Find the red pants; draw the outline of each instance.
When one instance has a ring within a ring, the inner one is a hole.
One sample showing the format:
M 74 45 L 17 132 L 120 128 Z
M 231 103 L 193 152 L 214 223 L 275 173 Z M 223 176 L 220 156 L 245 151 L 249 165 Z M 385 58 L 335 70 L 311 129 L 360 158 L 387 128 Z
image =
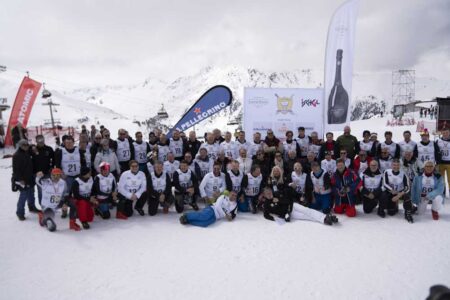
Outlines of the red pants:
M 356 210 L 354 205 L 344 204 L 336 205 L 334 208 L 334 212 L 337 214 L 343 214 L 345 211 L 345 214 L 349 217 L 355 217 L 356 215 Z
M 81 222 L 92 222 L 94 217 L 94 211 L 90 202 L 85 200 L 76 200 L 76 204 L 78 217 Z

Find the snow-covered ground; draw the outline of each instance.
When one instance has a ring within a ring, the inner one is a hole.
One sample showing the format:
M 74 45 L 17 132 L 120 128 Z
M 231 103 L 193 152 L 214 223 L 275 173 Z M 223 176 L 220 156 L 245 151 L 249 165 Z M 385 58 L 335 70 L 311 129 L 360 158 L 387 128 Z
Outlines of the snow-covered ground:
M 167 215 L 147 216 L 134 216 L 127 221 L 95 219 L 90 230 L 75 232 L 68 230 L 68 221 L 57 217 L 58 231 L 52 234 L 39 226 L 36 215 L 27 214 L 27 220 L 21 223 L 14 215 L 17 196 L 9 190 L 8 179 L 11 171 L 9 158 L 0 162 L 1 187 L 3 208 L 0 212 L 0 285 L 3 289 L 0 299 L 304 299 L 424 299 L 430 285 L 441 283 L 450 285 L 450 237 L 450 207 L 446 205 L 439 221 L 433 221 L 429 209 L 426 215 L 415 218 L 415 224 L 408 224 L 400 214 L 383 220 L 375 215 L 363 215 L 359 206 L 357 218 L 340 217 L 339 225 L 330 227 L 317 223 L 298 221 L 282 225 L 265 220 L 262 215 L 241 214 L 232 222 L 221 221 L 206 229 L 179 225 L 178 214 L 172 211 Z

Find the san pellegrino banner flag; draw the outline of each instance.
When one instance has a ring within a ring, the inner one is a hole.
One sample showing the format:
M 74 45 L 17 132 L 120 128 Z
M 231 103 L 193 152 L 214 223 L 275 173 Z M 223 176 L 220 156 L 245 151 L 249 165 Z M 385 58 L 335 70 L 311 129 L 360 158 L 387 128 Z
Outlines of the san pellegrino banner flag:
M 232 100 L 232 94 L 231 90 L 227 87 L 222 85 L 218 85 L 213 87 L 204 93 L 173 127 L 173 128 L 168 134 L 169 138 L 171 136 L 174 129 L 178 129 L 180 131 L 184 131 L 217 113 L 225 108 L 231 104 Z
M 5 140 L 5 145 L 9 146 L 13 145 L 11 135 L 11 130 L 19 123 L 21 123 L 23 127 L 26 127 L 30 116 L 33 105 L 40 89 L 42 84 L 28 77 L 24 77 L 17 94 L 15 100 L 11 113 L 9 120 L 7 134 Z
M 350 120 L 350 109 L 354 52 L 354 46 L 356 22 L 359 0 L 349 0 L 341 5 L 335 12 L 329 26 L 326 49 L 325 66 L 325 85 L 324 126 L 325 132 L 343 130 L 344 126 L 348 124 Z

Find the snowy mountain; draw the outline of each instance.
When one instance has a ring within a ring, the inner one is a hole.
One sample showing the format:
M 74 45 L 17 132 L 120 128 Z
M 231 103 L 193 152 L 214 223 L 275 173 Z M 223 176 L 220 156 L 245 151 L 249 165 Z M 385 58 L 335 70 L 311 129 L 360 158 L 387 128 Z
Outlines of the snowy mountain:
M 314 70 L 297 70 L 286 72 L 266 72 L 251 68 L 232 66 L 225 67 L 206 67 L 195 73 L 178 78 L 172 82 L 168 82 L 155 78 L 146 78 L 143 82 L 132 85 L 77 88 L 53 89 L 51 81 L 47 82 L 47 86 L 53 93 L 53 100 L 61 104 L 55 113 L 55 117 L 60 119 L 65 124 L 76 126 L 80 125 L 79 119 L 88 119 L 85 124 L 89 125 L 94 123 L 103 124 L 114 131 L 121 127 L 130 128 L 130 131 L 139 127 L 132 121 L 142 121 L 155 116 L 163 103 L 170 117 L 160 123 L 173 126 L 192 104 L 207 90 L 215 85 L 222 84 L 228 86 L 233 91 L 234 101 L 232 106 L 211 119 L 196 126 L 199 133 L 214 128 L 233 130 L 235 126 L 227 126 L 228 120 L 233 120 L 241 113 L 244 87 L 311 88 L 317 88 L 323 85 L 323 72 Z M 386 101 L 390 105 L 392 92 L 392 73 L 363 73 L 354 75 L 352 97 L 353 101 L 370 98 Z M 433 78 L 418 78 L 416 80 L 416 99 L 431 99 L 437 96 L 445 96 L 450 95 L 450 82 Z M 0 95 L 5 95 L 11 102 L 14 97 L 20 82 L 20 78 L 15 82 L 5 79 L 0 75 Z M 43 99 L 38 99 L 32 113 L 30 120 L 30 125 L 42 124 L 49 116 L 48 108 L 39 104 Z M 147 128 L 143 126 L 139 129 L 145 132 Z

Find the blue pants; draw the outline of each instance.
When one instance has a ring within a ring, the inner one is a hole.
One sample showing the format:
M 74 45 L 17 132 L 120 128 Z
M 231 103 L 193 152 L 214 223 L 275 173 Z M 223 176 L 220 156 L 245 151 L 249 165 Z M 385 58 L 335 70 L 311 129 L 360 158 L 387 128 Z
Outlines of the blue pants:
M 255 206 L 256 204 L 255 197 L 251 196 L 244 196 L 244 202 L 241 202 L 239 199 L 237 202 L 238 211 L 241 212 L 250 212 L 251 208 L 251 206 L 250 205 L 253 200 Z
M 317 210 L 321 211 L 326 214 L 330 212 L 331 198 L 331 194 L 320 194 L 314 193 L 315 202 L 311 204 L 311 208 Z
M 188 223 L 195 226 L 206 227 L 214 223 L 216 220 L 215 214 L 213 208 L 209 206 L 200 211 L 196 212 L 198 211 L 189 212 L 185 214 L 186 218 L 188 221 Z
M 67 189 L 67 190 L 69 194 L 70 195 L 72 191 L 72 187 L 74 180 L 75 182 L 76 176 L 67 176 L 65 180 L 66 181 Z
M 31 208 L 35 207 L 35 205 L 34 186 L 32 187 L 28 187 L 27 185 L 27 187 L 21 190 L 19 194 L 19 198 L 18 200 L 16 214 L 19 216 L 24 216 L 25 214 L 25 203 L 28 203 L 29 208 Z

